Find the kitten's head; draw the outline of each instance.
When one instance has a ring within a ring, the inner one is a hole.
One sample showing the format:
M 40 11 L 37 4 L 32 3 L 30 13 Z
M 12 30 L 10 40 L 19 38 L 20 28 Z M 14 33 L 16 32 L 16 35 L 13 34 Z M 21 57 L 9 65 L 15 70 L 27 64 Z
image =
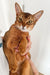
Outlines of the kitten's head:
M 26 13 L 22 11 L 18 3 L 15 3 L 16 16 L 16 24 L 17 22 L 16 26 L 21 30 L 24 31 L 28 31 L 32 30 L 34 26 L 38 20 L 42 15 L 43 14 L 43 10 L 40 11 L 34 14 Z

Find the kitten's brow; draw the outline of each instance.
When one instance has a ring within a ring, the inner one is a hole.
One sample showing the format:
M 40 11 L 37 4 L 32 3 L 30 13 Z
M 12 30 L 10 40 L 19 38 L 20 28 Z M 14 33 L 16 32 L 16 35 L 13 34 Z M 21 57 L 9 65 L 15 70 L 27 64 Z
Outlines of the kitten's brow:
M 32 14 L 29 13 L 24 13 L 25 18 L 27 18 Z

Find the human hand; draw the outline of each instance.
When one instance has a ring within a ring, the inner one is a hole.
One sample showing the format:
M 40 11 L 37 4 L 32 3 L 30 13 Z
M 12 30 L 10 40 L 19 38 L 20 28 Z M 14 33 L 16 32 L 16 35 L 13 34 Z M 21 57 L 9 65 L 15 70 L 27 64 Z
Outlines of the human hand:
M 28 38 L 28 42 L 27 46 L 26 51 L 23 55 L 27 54 L 29 51 L 31 47 L 32 42 L 30 40 L 30 35 Z

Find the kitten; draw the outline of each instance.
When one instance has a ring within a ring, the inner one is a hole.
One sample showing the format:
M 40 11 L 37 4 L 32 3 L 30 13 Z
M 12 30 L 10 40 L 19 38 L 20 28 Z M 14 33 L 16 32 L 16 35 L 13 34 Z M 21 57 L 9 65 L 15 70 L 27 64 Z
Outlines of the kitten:
M 16 15 L 16 23 L 20 23 L 18 24 L 17 25 L 17 26 L 20 30 L 25 32 L 26 30 L 26 32 L 32 30 L 34 26 L 38 20 L 42 15 L 43 14 L 43 10 L 40 11 L 34 14 L 26 13 L 21 10 L 20 6 L 16 3 L 15 5 Z
M 10 72 L 10 75 L 20 75 L 20 74 L 17 74 L 20 68 L 21 70 L 23 71 L 19 73 L 21 73 L 21 75 L 29 75 L 30 73 L 30 65 L 28 61 L 28 59 L 27 61 L 25 55 L 28 55 L 30 58 L 30 53 L 29 52 L 25 54 L 28 42 L 29 42 L 29 37 L 28 39 L 29 35 L 29 31 L 33 29 L 34 26 L 43 13 L 43 10 L 40 11 L 35 14 L 31 15 L 33 14 L 23 12 L 20 7 L 18 3 L 15 3 L 16 17 L 15 25 L 14 23 L 10 28 L 5 34 L 3 40 L 3 49 L 6 56 L 8 60 Z M 22 64 L 22 66 L 20 65 Z M 27 74 L 26 72 L 27 70 Z M 23 55 L 25 56 L 22 56 Z M 20 67 L 21 66 L 21 69 Z

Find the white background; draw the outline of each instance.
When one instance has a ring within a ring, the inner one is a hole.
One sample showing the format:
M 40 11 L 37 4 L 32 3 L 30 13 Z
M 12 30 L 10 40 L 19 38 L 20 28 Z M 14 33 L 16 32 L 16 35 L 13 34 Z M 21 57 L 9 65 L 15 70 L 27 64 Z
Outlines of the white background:
M 43 15 L 37 23 L 33 30 L 30 32 L 32 43 L 32 47 L 30 51 L 32 56 L 32 60 L 36 66 L 38 70 L 42 73 L 46 75 L 50 75 L 50 0 L 22 0 L 24 1 L 20 0 L 21 1 L 17 0 L 16 0 L 12 1 L 14 0 L 9 1 L 11 0 L 1 0 L 0 3 L 0 32 L 3 32 L 1 33 L 3 34 L 0 33 L 0 36 L 3 36 L 4 32 L 8 30 L 10 26 L 14 23 L 16 15 L 15 12 L 15 5 L 14 7 L 15 1 L 16 1 L 20 4 L 20 5 L 22 8 L 21 4 L 22 6 L 24 2 L 24 11 L 29 12 L 33 14 L 38 11 L 42 9 L 43 11 L 44 9 L 44 14 Z

